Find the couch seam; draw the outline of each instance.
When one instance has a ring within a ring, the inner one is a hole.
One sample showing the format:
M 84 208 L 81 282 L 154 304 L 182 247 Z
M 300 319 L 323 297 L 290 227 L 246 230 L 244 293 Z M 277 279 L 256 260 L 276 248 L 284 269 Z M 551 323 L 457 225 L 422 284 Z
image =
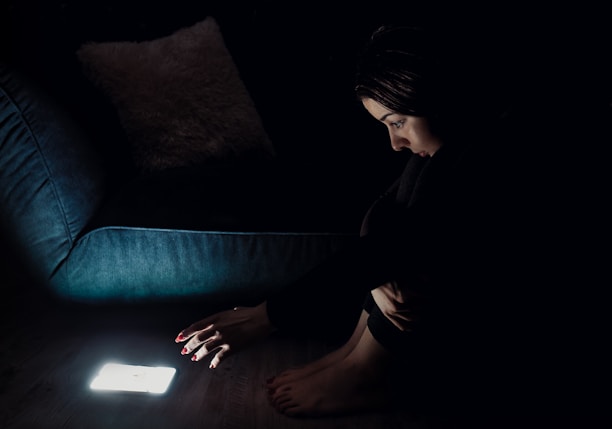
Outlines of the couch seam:
M 4 95 L 14 107 L 26 129 L 29 136 L 35 144 L 36 150 L 40 155 L 44 167 L 55 197 L 58 202 L 62 215 L 62 222 L 67 236 L 69 240 L 69 248 L 73 248 L 74 241 L 67 223 L 67 217 L 65 207 L 59 193 L 53 176 L 47 162 L 47 159 L 42 148 L 31 127 L 31 125 L 19 103 L 3 88 L 1 88 Z M 61 265 L 61 261 L 54 269 L 53 272 Z M 64 257 L 62 261 L 66 258 Z

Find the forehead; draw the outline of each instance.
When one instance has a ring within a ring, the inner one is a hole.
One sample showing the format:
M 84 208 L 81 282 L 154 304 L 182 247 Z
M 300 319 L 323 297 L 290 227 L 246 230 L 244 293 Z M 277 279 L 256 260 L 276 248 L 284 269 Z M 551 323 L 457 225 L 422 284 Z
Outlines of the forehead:
M 393 115 L 394 113 L 379 103 L 370 98 L 366 98 L 361 101 L 367 111 L 374 117 L 380 120 L 384 120 L 388 116 Z

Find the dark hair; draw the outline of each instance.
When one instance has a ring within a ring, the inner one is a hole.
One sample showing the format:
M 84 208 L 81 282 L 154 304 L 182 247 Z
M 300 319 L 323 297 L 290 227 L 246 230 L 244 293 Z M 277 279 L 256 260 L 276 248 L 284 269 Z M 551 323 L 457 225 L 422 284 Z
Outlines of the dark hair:
M 427 116 L 438 134 L 453 135 L 457 133 L 474 132 L 474 128 L 468 129 L 470 121 L 464 119 L 476 116 L 480 117 L 479 126 L 488 118 L 495 119 L 499 116 L 488 98 L 496 94 L 489 84 L 493 80 L 485 78 L 486 68 L 479 66 L 487 57 L 472 40 L 460 31 L 430 27 L 388 25 L 377 28 L 366 43 L 357 62 L 354 91 L 359 100 L 366 98 L 372 99 L 392 111 L 404 115 Z
M 440 84 L 436 81 L 440 59 L 436 58 L 437 48 L 424 28 L 401 26 L 384 26 L 377 29 L 367 42 L 358 62 L 355 80 L 355 93 L 359 99 L 370 98 L 391 110 L 401 114 L 420 116 L 436 114 L 436 87 Z

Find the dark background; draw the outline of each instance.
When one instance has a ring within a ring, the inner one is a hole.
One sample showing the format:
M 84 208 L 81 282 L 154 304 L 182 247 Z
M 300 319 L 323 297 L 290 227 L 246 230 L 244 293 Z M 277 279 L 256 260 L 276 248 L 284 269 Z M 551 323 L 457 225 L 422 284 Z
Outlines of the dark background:
M 587 2 L 549 7 L 526 2 L 497 2 L 488 6 L 474 5 L 464 2 L 414 1 L 359 5 L 336 2 L 230 1 L 56 0 L 0 0 L 0 59 L 16 66 L 45 86 L 89 131 L 102 156 L 108 160 L 118 185 L 133 172 L 127 145 L 114 110 L 107 99 L 85 78 L 74 52 L 87 41 L 142 41 L 163 37 L 212 15 L 217 20 L 226 42 L 281 159 L 300 162 L 316 186 L 355 183 L 350 191 L 369 203 L 398 175 L 406 156 L 392 152 L 386 130 L 372 119 L 354 97 L 352 83 L 358 53 L 373 30 L 383 23 L 398 23 L 433 26 L 456 52 L 457 67 L 481 87 L 482 99 L 464 100 L 469 107 L 486 101 L 494 111 L 506 112 L 509 134 L 506 138 L 509 165 L 516 174 L 516 189 L 526 210 L 537 214 L 538 221 L 524 225 L 528 235 L 553 244 L 536 256 L 563 266 L 576 266 L 577 277 L 593 271 L 591 264 L 603 256 L 596 244 L 605 245 L 609 184 L 606 154 L 611 143 L 612 66 L 610 62 L 612 32 L 606 11 Z
M 354 182 L 354 189 L 367 202 L 382 192 L 403 166 L 405 155 L 392 152 L 385 129 L 370 117 L 352 95 L 352 81 L 357 55 L 374 28 L 387 22 L 434 26 L 456 51 L 457 65 L 481 85 L 491 108 L 508 113 L 508 162 L 516 173 L 517 194 L 522 195 L 525 210 L 535 213 L 538 221 L 524 225 L 526 237 L 536 237 L 540 243 L 549 242 L 536 257 L 556 266 L 571 267 L 575 278 L 602 272 L 600 262 L 605 253 L 598 250 L 606 241 L 609 183 L 606 153 L 611 141 L 612 66 L 610 60 L 612 33 L 605 9 L 585 3 L 548 7 L 519 2 L 496 3 L 485 7 L 453 2 L 415 1 L 360 5 L 320 1 L 300 2 L 260 1 L 241 2 L 180 0 L 152 2 L 140 0 L 73 1 L 41 0 L 2 0 L 0 8 L 0 59 L 18 67 L 41 83 L 88 129 L 102 156 L 112 165 L 117 184 L 132 173 L 127 146 L 114 110 L 107 99 L 85 79 L 74 52 L 86 41 L 144 41 L 167 35 L 210 16 L 214 16 L 281 159 L 300 162 L 321 184 Z M 560 280 L 568 282 L 565 270 Z M 465 100 L 470 106 L 479 101 Z
M 547 7 L 519 2 L 508 2 L 485 6 L 436 1 L 413 1 L 363 6 L 321 1 L 301 2 L 261 1 L 203 1 L 183 0 L 152 2 L 137 0 L 96 0 L 84 1 L 2 0 L 1 21 L 3 57 L 21 65 L 58 94 L 67 105 L 87 123 L 92 123 L 98 134 L 108 128 L 110 121 L 98 122 L 100 106 L 90 102 L 97 95 L 85 80 L 75 56 L 76 49 L 85 41 L 141 41 L 162 37 L 211 15 L 216 18 L 229 48 L 279 153 L 288 157 L 321 163 L 367 166 L 403 164 L 390 152 L 385 131 L 370 119 L 352 94 L 352 80 L 357 55 L 372 30 L 384 23 L 432 24 L 457 52 L 457 62 L 476 76 L 504 109 L 507 105 L 534 124 L 555 117 L 559 126 L 568 126 L 567 119 L 609 109 L 611 91 L 609 55 L 610 26 L 604 11 L 586 4 Z
M 357 55 L 371 31 L 381 24 L 394 22 L 434 25 L 458 51 L 457 61 L 484 81 L 483 86 L 497 97 L 501 105 L 507 105 L 531 117 L 563 114 L 566 118 L 583 112 L 585 96 L 600 109 L 610 101 L 609 52 L 610 29 L 604 11 L 584 5 L 546 7 L 518 2 L 497 3 L 490 6 L 472 6 L 468 3 L 411 1 L 377 5 L 348 5 L 336 2 L 224 1 L 188 1 L 96 0 L 84 1 L 2 0 L 1 26 L 4 57 L 21 65 L 58 93 L 67 105 L 102 132 L 109 126 L 109 120 L 101 127 L 96 122 L 100 107 L 92 104 L 91 86 L 85 82 L 75 56 L 76 49 L 85 41 L 142 41 L 168 35 L 182 27 L 189 26 L 209 15 L 214 16 L 278 151 L 285 156 L 334 164 L 351 162 L 360 163 L 380 161 L 384 166 L 398 158 L 390 154 L 384 130 L 372 121 L 353 98 L 352 80 Z M 567 124 L 561 117 L 559 125 Z
M 406 156 L 391 151 L 386 130 L 370 117 L 353 95 L 352 80 L 358 53 L 373 30 L 383 23 L 398 23 L 433 26 L 456 52 L 457 67 L 479 84 L 492 108 L 508 115 L 507 153 L 523 212 L 532 212 L 534 221 L 524 221 L 525 236 L 542 246 L 532 258 L 543 261 L 547 276 L 555 274 L 562 283 L 581 283 L 585 274 L 599 280 L 605 255 L 599 248 L 607 245 L 609 182 L 606 156 L 611 139 L 612 67 L 610 63 L 612 32 L 605 9 L 586 3 L 547 7 L 525 2 L 500 2 L 482 7 L 463 2 L 414 1 L 359 5 L 334 2 L 230 1 L 56 0 L 1 0 L 0 13 L 0 59 L 18 67 L 41 83 L 84 125 L 111 167 L 118 184 L 133 172 L 126 142 L 112 105 L 84 76 L 74 52 L 86 41 L 142 41 L 163 37 L 212 15 L 218 22 L 225 40 L 281 159 L 299 162 L 318 184 L 354 183 L 353 192 L 370 202 L 398 175 Z M 479 100 L 466 100 L 466 104 L 473 107 Z
M 609 361 L 605 351 L 609 336 L 609 182 L 608 156 L 611 137 L 612 67 L 610 63 L 612 33 L 606 10 L 586 4 L 545 7 L 526 2 L 498 2 L 486 7 L 474 7 L 461 2 L 395 2 L 369 3 L 365 6 L 331 1 L 292 2 L 262 1 L 243 2 L 110 0 L 104 1 L 2 0 L 0 8 L 0 58 L 22 69 L 47 88 L 89 130 L 104 157 L 114 165 L 118 183 L 131 172 L 127 148 L 112 106 L 84 77 L 74 53 L 86 41 L 142 41 L 167 35 L 212 15 L 216 19 L 280 157 L 310 165 L 313 174 L 321 172 L 321 180 L 349 177 L 370 201 L 397 175 L 406 158 L 391 151 L 386 131 L 367 114 L 352 94 L 352 78 L 357 54 L 372 30 L 386 22 L 435 25 L 458 50 L 458 61 L 479 77 L 498 107 L 510 113 L 509 163 L 517 162 L 514 170 L 524 224 L 515 227 L 526 240 L 510 252 L 522 252 L 531 265 L 515 288 L 519 299 L 534 300 L 532 307 L 541 313 L 548 341 L 554 337 L 557 349 L 546 356 L 562 377 L 579 378 L 577 395 L 605 404 L 604 396 L 591 390 L 595 384 L 606 385 Z M 26 284 L 10 278 L 28 277 L 2 234 L 3 276 L 9 284 Z

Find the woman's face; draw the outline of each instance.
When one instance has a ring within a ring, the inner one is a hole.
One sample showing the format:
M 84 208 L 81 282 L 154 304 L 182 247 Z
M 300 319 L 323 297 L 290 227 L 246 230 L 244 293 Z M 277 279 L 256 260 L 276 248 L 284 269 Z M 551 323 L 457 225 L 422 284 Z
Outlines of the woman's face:
M 425 117 L 421 117 L 397 114 L 389 110 L 377 102 L 369 98 L 365 98 L 362 102 L 366 110 L 376 119 L 380 121 L 387 126 L 393 150 L 398 151 L 409 149 L 414 153 L 422 157 L 433 156 L 438 149 L 442 146 L 442 142 L 431 130 L 429 122 Z

